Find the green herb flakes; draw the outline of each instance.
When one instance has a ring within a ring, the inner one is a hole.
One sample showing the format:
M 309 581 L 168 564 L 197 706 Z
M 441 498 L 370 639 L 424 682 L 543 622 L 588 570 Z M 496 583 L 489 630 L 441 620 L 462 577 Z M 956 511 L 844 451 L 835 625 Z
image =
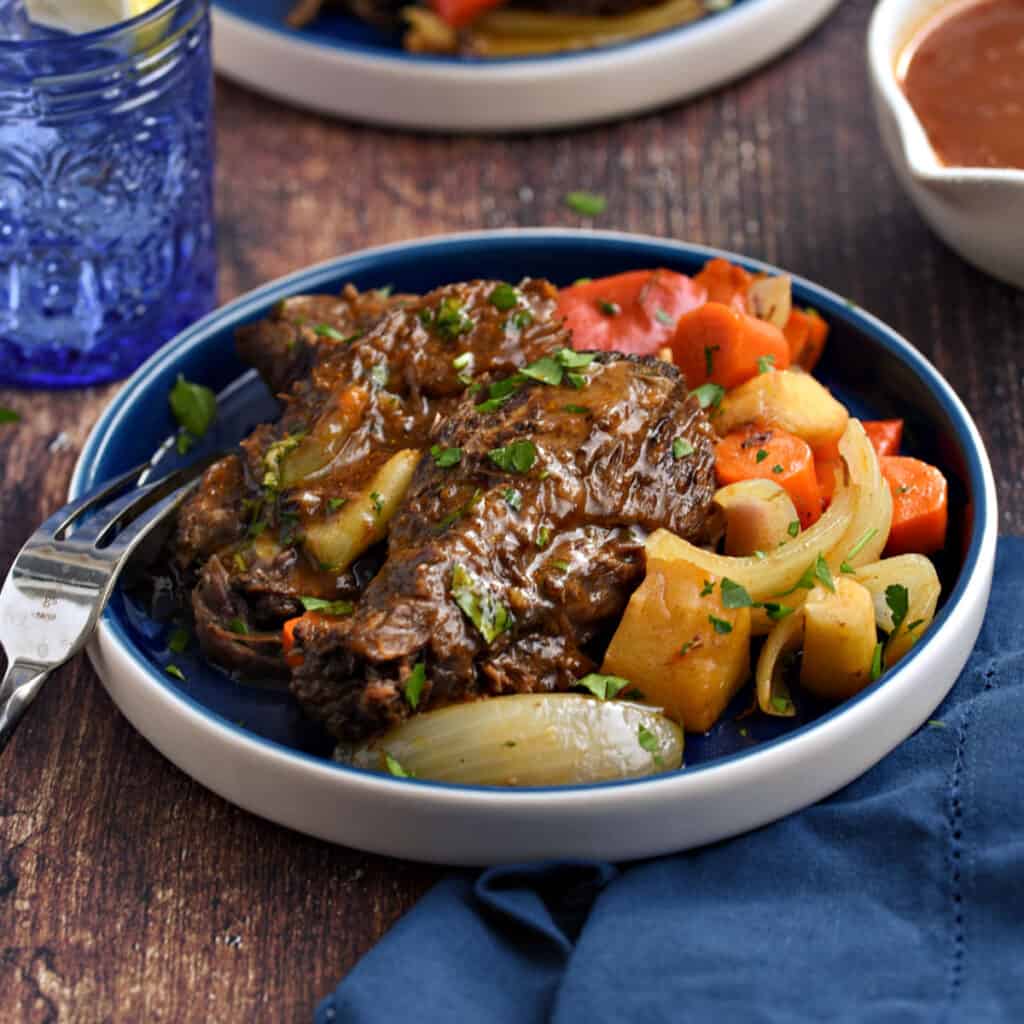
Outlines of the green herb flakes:
M 877 643 L 874 648 L 870 670 L 870 678 L 872 682 L 877 680 L 882 675 L 883 669 L 883 647 L 882 643 Z
M 532 311 L 528 309 L 522 309 L 513 314 L 506 323 L 520 331 L 529 326 L 534 322 L 534 317 Z
M 376 491 L 372 491 L 369 497 L 374 509 L 375 515 L 379 517 L 382 514 L 385 502 L 383 496 Z
M 585 406 L 573 404 L 568 404 L 563 407 L 566 412 L 573 414 L 585 415 L 589 416 L 591 414 L 591 410 Z
M 722 635 L 732 633 L 733 627 L 731 623 L 723 619 L 717 617 L 709 614 L 708 618 L 716 633 Z
M 563 347 L 555 352 L 555 357 L 564 368 L 571 369 L 580 369 L 588 367 L 594 361 L 595 357 L 594 353 L 578 352 L 572 349 Z
M 869 528 L 857 541 L 847 554 L 846 559 L 850 563 L 878 533 L 877 528 Z
M 780 474 L 784 473 L 784 467 L 780 464 L 774 464 L 771 470 L 773 474 Z
M 759 464 L 768 458 L 769 452 L 765 449 L 762 448 L 757 450 L 755 454 L 755 462 Z
M 313 332 L 318 336 L 325 337 L 337 341 L 341 341 L 345 340 L 345 336 L 334 327 L 326 323 L 318 323 L 312 327 Z
M 281 475 L 283 462 L 286 456 L 298 447 L 304 435 L 302 431 L 293 434 L 289 433 L 269 446 L 263 456 L 264 475 L 262 481 L 262 485 L 270 490 L 275 491 L 279 489 L 282 482 Z
M 705 364 L 706 376 L 710 377 L 713 373 L 714 361 L 714 353 L 720 350 L 721 346 L 717 345 L 713 346 L 705 346 L 703 350 L 704 354 Z
M 603 315 L 611 317 L 618 316 L 621 312 L 621 308 L 619 304 L 613 301 L 600 298 L 597 302 L 597 307 Z
M 907 588 L 900 584 L 894 584 L 887 587 L 885 591 L 886 603 L 891 613 L 892 621 L 891 633 L 895 634 L 905 620 L 909 607 L 909 593 Z
M 170 634 L 167 645 L 170 650 L 177 654 L 183 653 L 189 645 L 191 639 L 189 631 L 183 627 L 177 627 Z
M 373 366 L 369 372 L 369 376 L 371 380 L 377 387 L 386 388 L 390 374 L 389 368 L 386 363 L 380 363 Z
M 405 698 L 411 708 L 415 709 L 418 705 L 426 679 L 425 664 L 421 661 L 416 663 L 405 682 L 404 691 Z
M 728 578 L 723 578 L 720 585 L 723 606 L 732 609 L 736 609 L 753 606 L 753 602 L 747 590 L 740 584 Z
M 673 441 L 672 450 L 673 459 L 678 460 L 682 458 L 693 454 L 695 449 L 690 442 L 682 438 L 677 438 Z
M 345 505 L 348 499 L 343 497 L 334 497 L 327 500 L 327 507 L 330 512 L 334 512 L 337 511 Z
M 548 526 L 542 526 L 538 531 L 535 543 L 538 548 L 542 548 L 546 547 L 550 540 L 550 532 Z
M 550 565 L 556 570 L 561 573 L 568 573 L 570 569 L 570 562 L 563 560 L 551 560 Z
M 660 752 L 660 746 L 656 735 L 644 725 L 640 724 L 638 730 L 638 741 L 641 748 L 651 754 L 654 761 L 658 766 L 662 766 L 664 762 Z
M 212 390 L 204 386 L 187 381 L 180 373 L 168 397 L 170 407 L 177 422 L 186 432 L 189 437 L 189 443 L 203 436 L 211 426 L 216 416 L 217 409 L 216 396 Z
M 794 520 L 789 523 L 787 527 L 787 532 L 790 537 L 796 538 L 800 532 L 800 525 L 799 520 Z
M 390 753 L 385 753 L 385 763 L 390 775 L 401 778 L 415 778 L 414 773 L 404 768 L 397 759 L 393 757 Z
M 450 468 L 460 463 L 463 453 L 462 449 L 458 447 L 443 448 L 435 444 L 430 448 L 430 453 L 436 465 L 440 468 Z
M 603 213 L 607 206 L 607 200 L 603 195 L 585 190 L 575 190 L 568 193 L 564 198 L 565 204 L 574 212 L 585 217 L 596 217 Z
M 522 496 L 520 492 L 513 488 L 506 488 L 503 493 L 503 497 L 507 505 L 515 511 L 519 511 L 522 506 Z
M 629 680 L 612 675 L 605 675 L 597 673 L 591 673 L 578 680 L 577 685 L 588 690 L 596 697 L 601 700 L 613 699 L 622 691 L 630 686 Z
M 671 316 L 662 308 L 658 308 L 655 312 L 655 317 L 658 321 L 660 323 L 666 326 L 672 326 L 675 322 Z
M 250 631 L 248 626 L 244 620 L 238 617 L 234 617 L 227 624 L 229 632 L 240 635 L 248 635 Z
M 495 465 L 507 472 L 525 473 L 530 470 L 536 461 L 537 449 L 533 442 L 529 440 L 520 440 L 509 445 L 490 450 L 487 455 Z
M 496 308 L 501 311 L 507 311 L 515 307 L 519 300 L 519 293 L 511 284 L 503 283 L 496 286 L 492 291 L 488 297 L 488 301 Z
M 460 564 L 455 564 L 452 571 L 451 594 L 456 603 L 481 635 L 487 644 L 491 644 L 498 636 L 512 628 L 514 619 L 510 611 L 486 589 L 484 585 L 468 570 Z
M 169 675 L 181 681 L 185 681 L 186 677 L 180 668 L 176 665 L 172 663 L 165 666 L 165 672 Z
M 713 582 L 710 580 L 705 580 L 702 590 L 700 592 L 700 596 L 703 597 L 711 595 L 713 592 Z
M 764 602 L 760 605 L 766 612 L 769 618 L 773 621 L 778 622 L 789 616 L 794 611 L 793 607 L 775 602 Z
M 4 407 L 0 407 L 0 424 L 16 423 L 21 420 L 20 414 L 10 409 Z
M 468 369 L 473 363 L 473 353 L 466 351 L 452 359 L 452 364 L 453 368 L 458 371 L 462 371 Z
M 829 567 L 823 555 L 819 553 L 814 568 L 814 574 L 818 581 L 820 581 L 825 588 L 834 593 L 836 589 L 833 577 Z
M 771 704 L 774 710 L 782 714 L 788 714 L 792 712 L 793 708 L 793 703 L 789 698 L 779 695 L 771 696 Z
M 758 357 L 757 362 L 758 373 L 763 374 L 775 370 L 776 357 L 772 354 L 767 354 Z
M 325 615 L 341 617 L 351 615 L 354 609 L 353 602 L 346 600 L 329 600 L 316 597 L 300 596 L 299 600 L 307 612 L 319 612 Z
M 561 383 L 564 372 L 562 365 L 553 357 L 548 356 L 540 359 L 524 367 L 521 372 L 526 377 L 551 386 L 556 386 Z
M 566 379 L 571 386 L 576 389 L 579 390 L 585 387 L 588 382 L 588 378 L 584 375 L 570 370 L 566 375 Z
M 419 313 L 419 318 L 424 327 L 432 328 L 440 335 L 448 340 L 454 340 L 475 328 L 475 322 L 465 310 L 463 301 L 455 296 L 449 296 L 442 299 L 436 310 L 422 309 Z
M 696 397 L 702 409 L 714 408 L 718 409 L 725 394 L 725 389 L 717 384 L 707 383 L 695 389 L 690 393 Z

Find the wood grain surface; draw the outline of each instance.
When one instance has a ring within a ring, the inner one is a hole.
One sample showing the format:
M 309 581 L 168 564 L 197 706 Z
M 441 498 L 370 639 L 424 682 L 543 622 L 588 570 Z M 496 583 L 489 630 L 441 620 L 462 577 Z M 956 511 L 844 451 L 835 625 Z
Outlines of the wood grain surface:
M 846 0 L 828 23 L 788 56 L 739 83 L 694 102 L 623 123 L 568 134 L 489 138 L 416 137 L 334 122 L 286 108 L 221 81 L 218 90 L 218 205 L 223 300 L 276 276 L 357 247 L 452 230 L 585 223 L 563 205 L 566 191 L 584 187 L 607 195 L 609 208 L 593 224 L 735 248 L 813 278 L 882 317 L 926 352 L 967 401 L 987 440 L 1000 484 L 1002 529 L 1024 531 L 1024 360 L 1018 340 L 1024 297 L 967 267 L 929 233 L 905 199 L 882 154 L 870 108 L 863 54 L 871 0 Z M 53 676 L 3 757 L 0 790 L 0 1021 L 306 1021 L 320 998 L 440 874 L 437 870 L 334 848 L 255 819 L 200 788 L 148 746 L 116 711 L 83 659 Z M 0 392 L 0 403 L 22 412 L 22 424 L 0 428 L 0 571 L 5 569 L 34 525 L 62 502 L 70 472 L 90 426 L 115 389 L 63 393 Z

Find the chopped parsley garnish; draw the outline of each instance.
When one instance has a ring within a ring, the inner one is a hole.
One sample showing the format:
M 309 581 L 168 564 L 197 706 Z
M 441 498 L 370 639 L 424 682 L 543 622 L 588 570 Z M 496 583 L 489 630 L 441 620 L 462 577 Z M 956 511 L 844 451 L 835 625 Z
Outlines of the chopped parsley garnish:
M 755 459 L 756 463 L 760 463 L 764 461 L 768 457 L 769 453 L 766 449 L 760 448 L 755 454 Z
M 279 440 L 272 443 L 266 451 L 263 457 L 264 476 L 261 483 L 264 487 L 275 491 L 280 488 L 282 482 L 281 478 L 282 462 L 289 453 L 298 447 L 305 433 L 300 431 L 293 434 L 289 433 Z
M 815 562 L 811 563 L 793 586 L 780 597 L 792 593 L 799 589 L 810 590 L 814 588 L 816 580 L 821 582 L 830 591 L 835 592 L 835 585 L 831 572 L 823 556 L 820 552 Z
M 456 603 L 481 635 L 487 644 L 491 644 L 498 636 L 512 628 L 514 619 L 510 611 L 486 589 L 482 583 L 468 570 L 460 564 L 455 564 L 452 571 L 451 594 Z
M 941 720 L 928 720 L 926 724 L 930 727 L 935 728 L 946 728 L 948 724 Z
M 753 606 L 753 602 L 747 590 L 740 584 L 728 578 L 723 578 L 720 585 L 723 606 L 732 609 L 736 609 Z
M 183 454 L 188 451 L 192 444 L 206 433 L 216 417 L 217 406 L 215 393 L 207 387 L 187 381 L 180 373 L 175 384 L 169 393 L 168 398 L 173 415 L 184 432 L 178 439 L 178 451 Z
M 473 362 L 473 353 L 466 351 L 452 359 L 452 364 L 453 368 L 459 371 L 465 370 L 471 366 Z
M 619 304 L 613 301 L 602 299 L 598 299 L 597 304 L 599 311 L 606 316 L 613 317 L 621 314 L 621 308 Z
M 165 666 L 165 672 L 169 675 L 181 681 L 185 681 L 185 676 L 181 669 L 176 664 L 169 664 Z
M 672 448 L 672 454 L 674 459 L 678 460 L 686 456 L 693 454 L 694 450 L 693 445 L 688 441 L 682 438 L 677 438 L 673 441 Z
M 851 562 L 878 533 L 877 528 L 869 528 L 857 541 L 847 554 L 846 561 Z
M 385 762 L 389 772 L 393 776 L 401 778 L 415 778 L 414 773 L 404 768 L 397 759 L 393 757 L 390 753 L 385 753 Z
M 595 357 L 594 353 L 578 352 L 572 349 L 563 347 L 556 352 L 555 356 L 558 360 L 560 364 L 568 369 L 575 369 L 586 368 L 594 361 Z
M 701 407 L 705 409 L 710 408 L 718 408 L 725 394 L 725 389 L 717 384 L 707 383 L 695 389 L 691 393 L 698 401 Z
M 586 386 L 588 380 L 586 376 L 582 374 L 572 371 L 566 373 L 566 378 L 569 384 L 574 388 L 579 390 Z
M 496 308 L 501 311 L 507 311 L 513 308 L 517 305 L 519 298 L 519 294 L 516 288 L 507 283 L 503 283 L 496 286 L 492 291 L 488 297 L 488 301 Z
M 759 356 L 757 360 L 758 373 L 763 374 L 771 371 L 775 369 L 776 358 L 773 353 Z
M 575 190 L 568 193 L 564 198 L 565 203 L 573 212 L 586 217 L 595 217 L 603 213 L 607 206 L 607 200 L 603 195 L 585 190 Z
M 763 560 L 767 557 L 765 551 L 758 549 L 753 550 L 753 556 L 759 560 Z
M 421 661 L 416 663 L 405 682 L 404 695 L 411 708 L 415 709 L 419 702 L 426 680 L 425 664 Z
M 0 407 L 0 423 L 12 423 L 19 422 L 21 418 L 20 414 L 10 409 L 4 407 Z
M 589 690 L 596 698 L 603 700 L 613 699 L 622 691 L 630 686 L 629 681 L 618 676 L 595 673 L 591 673 L 578 680 L 577 685 Z
M 538 548 L 544 548 L 549 543 L 550 537 L 550 532 L 548 526 L 542 526 L 538 531 L 535 543 Z
M 725 620 L 712 615 L 708 615 L 709 621 L 717 634 L 727 634 L 731 633 L 733 628 L 732 624 Z
M 819 554 L 814 567 L 814 575 L 828 590 L 834 593 L 836 589 L 833 577 L 829 567 L 822 554 Z
M 655 317 L 662 325 L 670 326 L 674 323 L 673 319 L 662 307 L 655 310 Z
M 386 363 L 381 363 L 373 366 L 370 371 L 369 375 L 374 384 L 381 388 L 386 388 L 389 378 L 389 369 Z
M 787 529 L 788 535 L 793 538 L 797 537 L 800 531 L 800 525 L 799 520 L 794 520 L 789 523 Z
M 352 615 L 354 608 L 353 602 L 346 600 L 330 600 L 314 597 L 300 596 L 299 600 L 306 611 L 317 612 L 331 616 L 343 616 Z
M 522 309 L 513 314 L 506 322 L 506 325 L 510 325 L 519 330 L 521 330 L 533 323 L 534 319 L 532 311 L 528 309 Z
M 462 449 L 458 447 L 443 448 L 435 444 L 430 448 L 430 453 L 436 465 L 440 468 L 450 468 L 456 465 L 461 461 L 463 453 Z
M 442 531 L 446 529 L 468 512 L 479 500 L 483 493 L 477 488 L 466 502 L 444 517 L 440 522 L 439 527 Z
M 709 596 L 713 591 L 713 582 L 710 580 L 705 580 L 702 590 L 700 592 L 701 597 Z
M 475 322 L 465 310 L 463 301 L 455 296 L 449 296 L 441 300 L 436 312 L 426 309 L 420 310 L 419 317 L 421 323 L 428 328 L 432 327 L 446 339 L 453 340 L 475 328 Z
M 909 593 L 906 586 L 899 584 L 894 584 L 887 587 L 885 591 L 886 603 L 891 612 L 892 622 L 891 634 L 896 634 L 906 617 L 909 607 Z
M 687 640 L 682 646 L 679 653 L 679 657 L 685 656 L 694 646 L 694 640 Z
M 549 564 L 558 571 L 562 573 L 567 573 L 570 569 L 570 562 L 563 560 L 552 560 Z
M 319 323 L 312 327 L 313 332 L 319 336 L 326 337 L 332 340 L 341 341 L 345 340 L 345 336 L 334 327 L 326 323 Z
M 176 627 L 169 636 L 167 647 L 173 652 L 179 654 L 184 652 L 187 648 L 190 642 L 190 633 L 185 627 Z
M 563 407 L 566 412 L 573 414 L 586 415 L 590 415 L 591 411 L 588 407 L 580 405 L 570 404 Z
M 580 277 L 573 282 L 573 286 L 588 284 L 594 279 L 590 277 Z
M 242 635 L 247 635 L 250 631 L 248 626 L 244 620 L 238 617 L 233 617 L 228 623 L 228 628 L 231 633 Z
M 784 467 L 780 464 L 774 464 L 771 470 L 773 474 L 780 474 L 784 473 Z
M 638 741 L 641 748 L 651 754 L 655 763 L 660 766 L 664 763 L 660 751 L 660 745 L 655 734 L 641 723 L 638 729 Z
M 924 623 L 924 619 L 917 619 L 910 623 L 906 627 L 906 632 L 911 633 L 920 628 Z
M 241 553 L 237 552 L 233 555 L 232 561 L 235 569 L 242 573 L 246 572 L 248 567 L 244 557 Z
M 771 620 L 777 622 L 789 616 L 794 611 L 793 607 L 774 602 L 763 602 L 762 606 Z
M 874 648 L 870 670 L 870 678 L 872 682 L 877 680 L 881 676 L 883 669 L 883 647 L 882 643 L 877 643 Z
M 487 455 L 498 467 L 507 472 L 525 473 L 534 465 L 537 455 L 537 448 L 531 440 L 520 440 L 509 445 L 489 450 Z
M 250 523 L 246 534 L 251 538 L 257 537 L 265 531 L 267 524 L 264 519 L 257 519 Z
M 503 497 L 507 505 L 515 511 L 519 511 L 522 506 L 522 496 L 519 491 L 513 488 L 506 488 L 503 493 Z
M 705 346 L 703 350 L 704 354 L 706 374 L 709 378 L 713 372 L 714 357 L 714 353 L 720 350 L 721 346 L 717 345 L 713 346 Z
M 370 500 L 374 508 L 375 515 L 379 517 L 383 510 L 385 502 L 383 496 L 376 491 L 372 491 L 370 495 Z
M 540 359 L 524 367 L 521 372 L 526 377 L 553 386 L 560 384 L 564 373 L 564 369 L 555 358 L 548 356 Z
M 793 702 L 788 698 L 780 695 L 776 695 L 771 698 L 771 704 L 774 710 L 782 714 L 787 714 L 793 710 Z
M 336 497 L 328 499 L 327 506 L 329 511 L 333 512 L 338 510 L 346 504 L 348 499 L 343 497 Z

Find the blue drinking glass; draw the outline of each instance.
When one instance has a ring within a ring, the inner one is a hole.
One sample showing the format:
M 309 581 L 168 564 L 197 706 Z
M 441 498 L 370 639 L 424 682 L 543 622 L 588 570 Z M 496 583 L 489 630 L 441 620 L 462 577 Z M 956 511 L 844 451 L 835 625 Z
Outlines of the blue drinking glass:
M 105 29 L 77 36 L 39 29 L 0 38 L 0 385 L 62 387 L 90 384 L 125 376 L 159 346 L 214 306 L 216 285 L 212 184 L 213 156 L 209 0 L 165 0 L 147 14 Z

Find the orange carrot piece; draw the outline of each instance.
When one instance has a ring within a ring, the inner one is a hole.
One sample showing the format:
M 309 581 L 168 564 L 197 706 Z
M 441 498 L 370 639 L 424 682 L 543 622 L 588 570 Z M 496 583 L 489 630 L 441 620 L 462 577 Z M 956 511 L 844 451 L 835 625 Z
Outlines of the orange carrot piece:
M 781 429 L 749 427 L 729 434 L 716 445 L 716 475 L 719 487 L 748 479 L 761 478 L 773 480 L 786 490 L 793 502 L 799 516 L 802 528 L 807 528 L 821 516 L 822 504 L 812 449 L 805 441 Z
M 481 14 L 490 9 L 501 5 L 505 0 L 429 0 L 429 5 L 442 20 L 452 27 L 459 28 L 466 26 Z
M 809 308 L 801 312 L 807 319 L 808 334 L 798 359 L 794 360 L 808 372 L 812 371 L 823 353 L 829 332 L 829 327 L 827 323 L 815 310 Z
M 609 277 L 578 283 L 560 290 L 557 301 L 558 311 L 571 331 L 574 348 L 578 350 L 616 351 L 650 356 L 670 343 L 680 317 L 704 303 L 706 296 L 704 288 L 689 277 L 669 270 L 657 269 L 629 272 Z
M 689 387 L 694 388 L 710 381 L 727 389 L 734 388 L 763 371 L 787 369 L 790 364 L 789 346 L 782 332 L 772 324 L 717 302 L 709 302 L 681 317 L 671 344 L 675 365 L 683 371 Z
M 917 459 L 903 456 L 882 456 L 880 460 L 881 472 L 889 484 L 893 499 L 893 521 L 885 551 L 885 556 L 909 553 L 929 554 L 942 548 L 945 542 L 948 519 L 948 496 L 946 479 L 937 468 Z
M 865 432 L 879 456 L 897 456 L 901 445 L 904 422 L 901 418 L 892 420 L 868 421 L 862 421 Z
M 742 312 L 746 312 L 746 293 L 754 278 L 748 271 L 723 259 L 713 259 L 707 263 L 699 273 L 694 277 L 694 281 L 706 288 L 708 301 L 730 305 Z
M 282 646 L 286 663 L 292 667 L 302 666 L 304 660 L 303 654 L 297 652 L 293 653 L 296 645 L 296 640 L 294 634 L 295 628 L 304 616 L 300 616 L 287 620 L 282 626 Z
M 810 334 L 810 315 L 806 312 L 794 307 L 791 312 L 783 331 L 789 345 L 791 364 L 800 365 L 800 358 L 807 344 Z

